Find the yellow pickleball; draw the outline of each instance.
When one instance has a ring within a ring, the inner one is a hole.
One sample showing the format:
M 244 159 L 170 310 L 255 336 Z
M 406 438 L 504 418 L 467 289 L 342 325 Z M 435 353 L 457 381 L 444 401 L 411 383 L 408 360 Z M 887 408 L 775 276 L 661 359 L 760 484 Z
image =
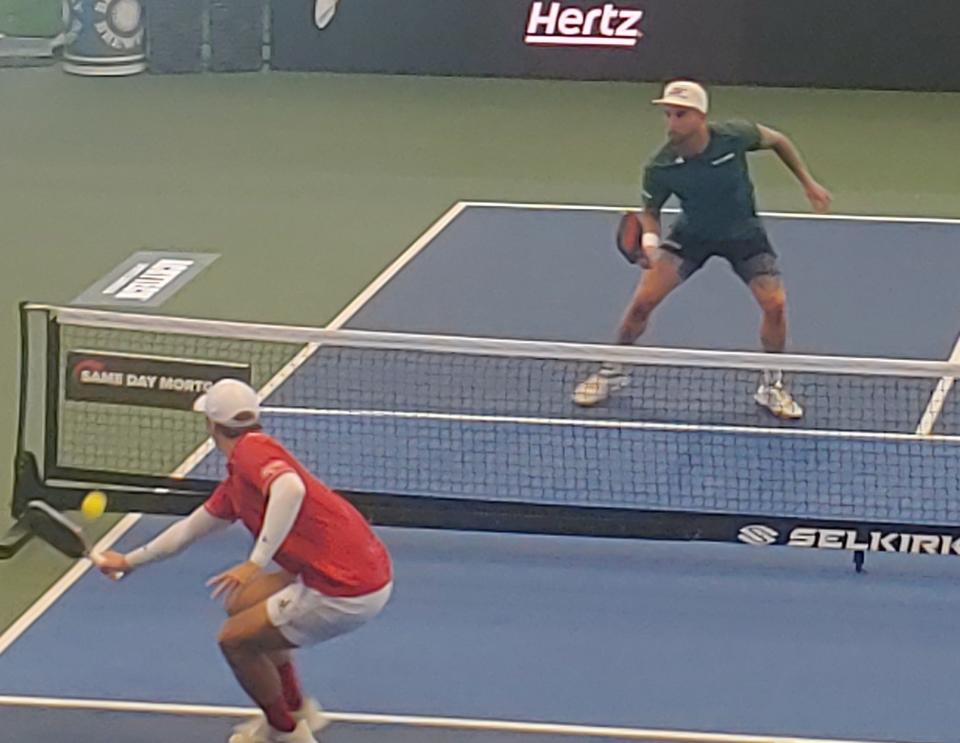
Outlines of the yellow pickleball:
M 107 496 L 101 491 L 90 491 L 84 498 L 81 504 L 81 512 L 85 519 L 92 521 L 98 519 L 104 514 L 107 504 Z

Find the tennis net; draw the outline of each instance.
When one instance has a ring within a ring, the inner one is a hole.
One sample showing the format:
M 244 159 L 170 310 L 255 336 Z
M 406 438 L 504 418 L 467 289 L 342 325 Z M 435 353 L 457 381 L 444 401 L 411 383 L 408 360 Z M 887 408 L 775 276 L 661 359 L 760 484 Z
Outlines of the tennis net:
M 223 461 L 206 441 L 202 420 L 188 409 L 205 384 L 224 375 L 248 379 L 264 397 L 265 426 L 322 479 L 350 496 L 377 522 L 423 526 L 792 544 L 865 550 L 959 553 L 960 521 L 960 412 L 951 387 L 960 367 L 946 362 L 760 354 L 534 342 L 265 325 L 129 314 L 31 304 L 22 306 L 23 356 L 16 506 L 37 495 L 69 507 L 90 483 L 116 490 L 113 502 L 128 511 L 183 512 L 205 497 L 223 472 Z M 807 412 L 800 421 L 781 421 L 756 404 L 752 396 L 762 373 L 774 360 Z M 603 361 L 623 364 L 631 382 L 602 405 L 583 409 L 572 402 L 573 389 Z

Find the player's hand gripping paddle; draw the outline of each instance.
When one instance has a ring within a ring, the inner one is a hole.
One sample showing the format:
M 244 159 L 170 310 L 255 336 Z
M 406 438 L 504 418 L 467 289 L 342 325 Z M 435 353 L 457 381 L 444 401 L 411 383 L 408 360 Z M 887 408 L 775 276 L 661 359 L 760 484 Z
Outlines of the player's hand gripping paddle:
M 66 556 L 73 558 L 87 557 L 98 566 L 97 554 L 91 552 L 90 546 L 81 528 L 72 521 L 45 502 L 34 499 L 28 503 L 21 519 L 32 533 Z M 125 574 L 119 572 L 110 574 L 111 579 L 118 580 Z

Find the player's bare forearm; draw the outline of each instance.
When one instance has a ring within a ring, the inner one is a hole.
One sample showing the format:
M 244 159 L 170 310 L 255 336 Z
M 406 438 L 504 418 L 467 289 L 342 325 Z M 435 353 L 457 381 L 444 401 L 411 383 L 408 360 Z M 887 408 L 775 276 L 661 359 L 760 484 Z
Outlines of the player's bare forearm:
M 659 244 L 661 232 L 660 213 L 659 209 L 644 208 L 639 217 L 643 231 L 643 236 L 640 256 L 638 263 L 642 268 L 647 269 L 652 265 L 656 248 Z
M 793 143 L 788 137 L 781 135 L 771 148 L 802 185 L 805 187 L 814 181 L 799 152 Z
M 832 199 L 831 193 L 813 178 L 805 164 L 798 150 L 792 142 L 786 135 L 763 126 L 757 126 L 761 134 L 761 147 L 773 150 L 801 184 L 807 198 L 816 212 L 824 212 L 828 210 Z
M 652 233 L 661 236 L 660 211 L 644 208 L 639 217 L 644 233 Z

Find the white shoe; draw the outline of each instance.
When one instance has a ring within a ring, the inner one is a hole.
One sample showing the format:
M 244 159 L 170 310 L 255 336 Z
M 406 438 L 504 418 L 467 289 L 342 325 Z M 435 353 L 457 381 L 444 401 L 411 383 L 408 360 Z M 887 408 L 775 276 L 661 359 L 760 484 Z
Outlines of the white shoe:
M 228 743 L 268 743 L 269 737 L 269 727 L 263 717 L 261 716 L 246 721 L 234 727 L 233 731 L 228 739 Z
M 261 722 L 259 718 L 255 718 L 235 727 L 228 739 L 228 743 L 269 743 L 270 735 L 269 727 L 265 721 Z
M 305 721 L 310 729 L 313 733 L 318 733 L 330 724 L 330 720 L 326 716 L 322 708 L 316 700 L 311 698 L 307 698 L 299 710 L 290 712 L 296 721 Z
M 597 372 L 591 375 L 576 386 L 573 396 L 574 403 L 579 406 L 586 407 L 595 405 L 606 400 L 611 393 L 625 387 L 629 382 L 629 378 L 619 365 L 606 364 Z
M 802 418 L 804 410 L 800 405 L 783 386 L 782 382 L 771 384 L 761 383 L 754 396 L 756 402 L 767 409 L 774 415 L 780 418 L 794 420 Z
M 301 720 L 293 731 L 289 732 L 282 732 L 271 729 L 268 739 L 269 743 L 318 743 L 305 720 Z
M 270 732 L 265 716 L 261 714 L 235 726 L 229 743 L 265 743 L 270 740 L 269 736 Z M 298 723 L 302 721 L 306 722 L 308 729 L 314 733 L 318 733 L 328 725 L 330 721 L 325 715 L 320 705 L 313 699 L 306 699 L 299 710 L 291 711 L 291 715 Z
M 315 5 L 315 24 L 318 29 L 324 29 L 330 22 L 333 18 L 336 12 L 338 0 L 316 0 Z

